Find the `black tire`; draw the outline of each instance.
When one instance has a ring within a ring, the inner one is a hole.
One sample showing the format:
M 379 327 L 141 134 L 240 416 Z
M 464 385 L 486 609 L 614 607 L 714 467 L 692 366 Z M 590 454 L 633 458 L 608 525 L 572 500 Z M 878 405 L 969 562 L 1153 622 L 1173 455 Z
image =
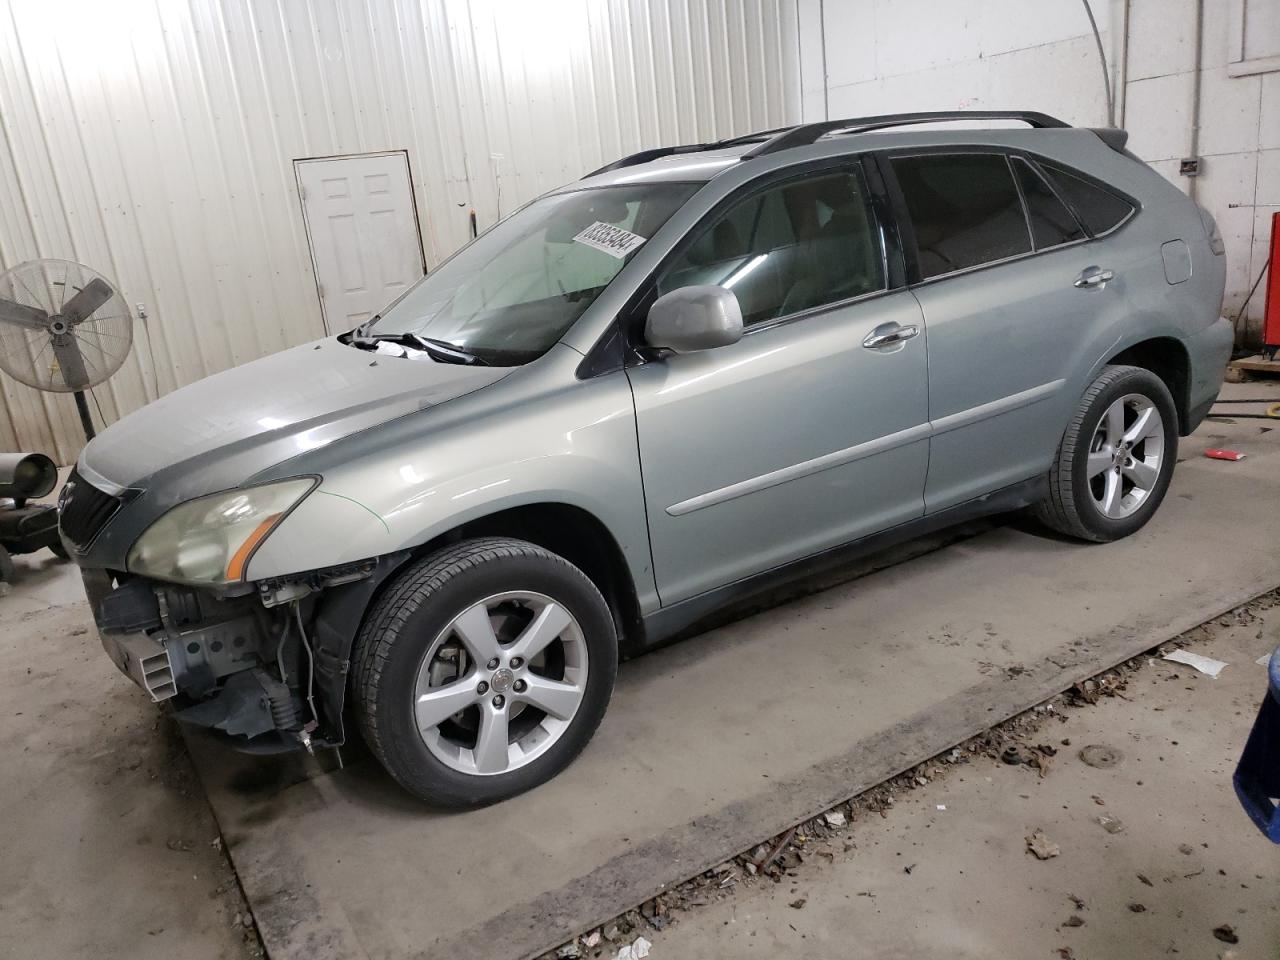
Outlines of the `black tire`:
M 49 550 L 58 558 L 65 561 L 70 559 L 69 554 L 62 542 L 59 538 L 49 545 Z
M 1168 488 L 1176 461 L 1178 434 L 1178 422 L 1175 404 L 1165 383 L 1151 371 L 1137 366 L 1107 366 L 1086 391 L 1060 443 L 1056 459 L 1049 476 L 1049 495 L 1034 508 L 1037 518 L 1051 529 L 1086 541 L 1110 542 L 1132 534 L 1146 524 L 1159 506 Z M 1120 519 L 1108 518 L 1098 508 L 1088 485 L 1087 462 L 1090 446 L 1102 418 L 1113 402 L 1129 394 L 1139 394 L 1154 403 L 1161 417 L 1165 442 L 1157 479 L 1148 496 L 1132 514 Z
M 485 537 L 463 541 L 440 550 L 408 566 L 374 604 L 360 630 L 353 659 L 353 704 L 364 739 L 384 767 L 409 792 L 440 807 L 461 808 L 488 805 L 530 789 L 558 774 L 576 758 L 599 726 L 612 692 L 618 661 L 618 646 L 614 622 L 606 602 L 590 579 L 564 558 L 523 540 Z M 458 614 L 482 599 L 511 590 L 535 590 L 567 608 L 580 625 L 589 661 L 583 699 L 559 739 L 537 758 L 507 773 L 467 775 L 446 765 L 428 749 L 413 718 L 414 687 L 421 662 L 433 642 Z
M 4 547 L 0 545 L 0 582 L 12 583 L 16 578 L 16 567 L 8 550 Z

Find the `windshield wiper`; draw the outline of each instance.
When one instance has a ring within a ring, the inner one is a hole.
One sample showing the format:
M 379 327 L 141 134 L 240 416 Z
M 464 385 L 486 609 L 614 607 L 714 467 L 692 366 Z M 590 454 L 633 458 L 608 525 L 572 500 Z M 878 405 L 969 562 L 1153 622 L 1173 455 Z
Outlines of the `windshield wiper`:
M 486 360 L 450 342 L 427 337 L 413 333 L 391 333 L 360 336 L 358 331 L 351 336 L 350 341 L 353 345 L 370 348 L 378 342 L 385 341 L 425 351 L 434 359 L 445 362 L 469 365 L 489 365 Z
M 476 365 L 489 365 L 487 361 L 459 346 L 448 341 L 425 337 L 418 334 L 408 333 L 401 336 L 418 344 L 427 351 L 447 357 L 455 362 Z

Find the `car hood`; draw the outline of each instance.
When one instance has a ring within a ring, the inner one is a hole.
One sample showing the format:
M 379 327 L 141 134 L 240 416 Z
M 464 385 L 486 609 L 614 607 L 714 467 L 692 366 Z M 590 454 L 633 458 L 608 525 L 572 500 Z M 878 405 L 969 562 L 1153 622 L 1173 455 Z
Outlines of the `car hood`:
M 182 483 L 189 490 L 196 485 L 214 490 L 234 485 L 267 467 L 394 418 L 450 400 L 501 379 L 514 368 L 463 365 L 381 355 L 327 339 L 286 350 L 212 376 L 178 390 L 129 415 L 100 433 L 85 449 L 79 462 L 85 477 L 124 487 L 139 487 L 153 475 L 198 470 L 207 475 L 203 484 Z

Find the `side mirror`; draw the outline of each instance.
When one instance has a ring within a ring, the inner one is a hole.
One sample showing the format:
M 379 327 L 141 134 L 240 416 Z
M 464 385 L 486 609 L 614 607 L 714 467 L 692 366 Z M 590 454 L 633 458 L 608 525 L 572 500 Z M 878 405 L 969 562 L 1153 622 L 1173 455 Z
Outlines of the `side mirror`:
M 659 298 L 650 308 L 645 325 L 645 341 L 649 346 L 668 349 L 678 353 L 689 353 L 737 343 L 743 333 L 743 320 L 740 304 L 732 290 L 716 285 L 693 285 L 674 290 Z

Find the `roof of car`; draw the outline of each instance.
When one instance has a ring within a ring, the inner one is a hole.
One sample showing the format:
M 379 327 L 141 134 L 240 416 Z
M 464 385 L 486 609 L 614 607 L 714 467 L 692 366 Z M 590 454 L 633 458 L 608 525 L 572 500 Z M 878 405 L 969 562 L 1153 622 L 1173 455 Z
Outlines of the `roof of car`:
M 812 144 L 824 138 L 895 130 L 903 127 L 944 125 L 954 122 L 1017 122 L 1035 129 L 1070 127 L 1063 121 L 1043 113 L 1024 111 L 947 111 L 939 112 L 893 114 L 816 122 L 761 132 L 712 143 L 683 145 L 645 150 L 620 159 L 586 175 L 579 184 L 564 189 L 650 182 L 706 181 L 742 161 Z M 1124 130 L 1108 129 L 1094 130 L 1113 149 L 1122 151 L 1127 135 Z

